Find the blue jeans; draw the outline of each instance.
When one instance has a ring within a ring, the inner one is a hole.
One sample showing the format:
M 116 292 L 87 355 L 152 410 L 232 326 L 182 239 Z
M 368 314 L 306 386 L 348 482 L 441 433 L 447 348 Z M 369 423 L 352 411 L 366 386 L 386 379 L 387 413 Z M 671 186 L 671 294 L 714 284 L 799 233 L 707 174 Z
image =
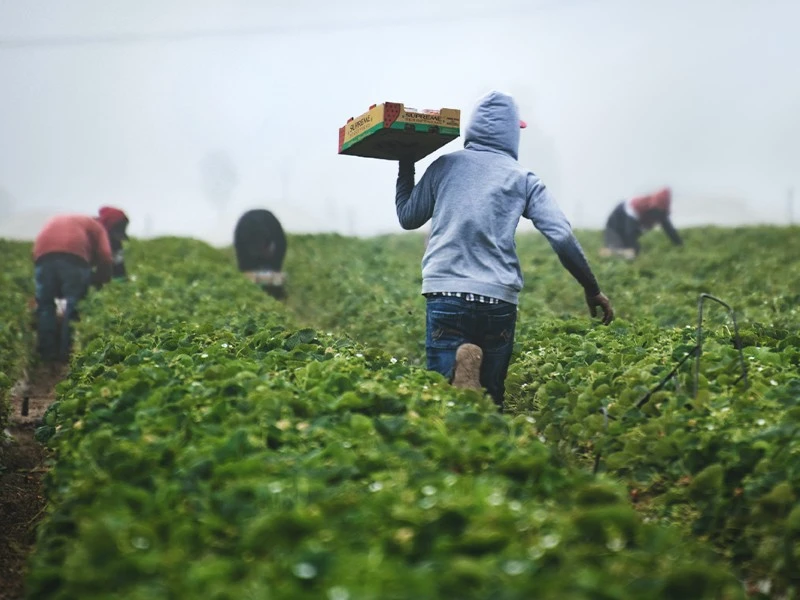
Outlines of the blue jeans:
M 504 302 L 495 305 L 478 303 L 455 297 L 435 297 L 427 299 L 426 338 L 427 368 L 440 373 L 451 381 L 455 365 L 456 351 L 461 344 L 471 343 L 481 347 L 483 354 L 480 377 L 481 384 L 502 411 L 505 388 L 504 384 L 513 349 L 517 312 L 516 305 Z
M 78 258 L 60 254 L 58 255 L 47 255 L 38 262 L 35 268 L 35 278 L 38 324 L 38 351 L 44 361 L 64 360 L 68 360 L 72 342 L 71 321 L 77 319 L 77 303 L 85 297 L 91 282 L 91 268 Z M 55 301 L 58 297 L 66 300 L 66 309 L 60 328 L 58 324 Z

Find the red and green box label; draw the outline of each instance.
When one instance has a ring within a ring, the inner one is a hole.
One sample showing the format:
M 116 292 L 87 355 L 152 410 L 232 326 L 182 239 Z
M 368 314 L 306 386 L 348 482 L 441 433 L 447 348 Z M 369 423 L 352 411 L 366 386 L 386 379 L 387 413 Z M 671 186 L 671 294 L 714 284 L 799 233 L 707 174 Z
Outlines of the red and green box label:
M 434 151 L 460 135 L 460 110 L 444 108 L 436 111 L 418 111 L 405 108 L 403 104 L 387 102 L 370 108 L 366 113 L 351 119 L 339 130 L 339 153 L 375 158 L 396 159 L 401 151 L 410 155 L 416 160 Z

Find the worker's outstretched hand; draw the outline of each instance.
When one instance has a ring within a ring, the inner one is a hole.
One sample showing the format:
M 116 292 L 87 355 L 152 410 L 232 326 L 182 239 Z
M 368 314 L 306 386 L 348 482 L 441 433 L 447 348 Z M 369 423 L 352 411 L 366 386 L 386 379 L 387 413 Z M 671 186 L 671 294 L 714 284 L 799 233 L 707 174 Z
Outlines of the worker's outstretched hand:
M 598 308 L 602 309 L 602 321 L 604 325 L 609 325 L 614 318 L 614 311 L 610 301 L 603 293 L 599 293 L 593 296 L 587 295 L 586 298 L 590 311 L 591 317 L 596 317 Z

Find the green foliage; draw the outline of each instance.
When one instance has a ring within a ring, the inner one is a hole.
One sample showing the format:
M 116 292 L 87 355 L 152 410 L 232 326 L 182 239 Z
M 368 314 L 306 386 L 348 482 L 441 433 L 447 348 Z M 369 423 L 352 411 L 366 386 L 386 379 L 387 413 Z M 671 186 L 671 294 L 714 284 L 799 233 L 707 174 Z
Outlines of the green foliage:
M 756 227 L 737 229 L 700 228 L 683 231 L 686 246 L 675 249 L 658 231 L 643 237 L 643 254 L 633 262 L 599 259 L 600 232 L 578 233 L 604 291 L 614 303 L 618 318 L 609 328 L 589 319 L 581 291 L 541 235 L 518 234 L 518 249 L 526 283 L 521 297 L 516 347 L 506 386 L 510 411 L 535 419 L 537 429 L 557 456 L 590 471 L 599 452 L 599 469 L 624 482 L 644 515 L 709 540 L 735 565 L 744 580 L 770 580 L 773 590 L 800 594 L 800 544 L 791 499 L 800 496 L 800 271 L 800 236 L 797 228 Z M 289 266 L 293 285 L 288 305 L 300 319 L 343 333 L 363 343 L 384 348 L 412 364 L 424 364 L 424 300 L 420 296 L 420 261 L 423 251 L 422 235 L 406 235 L 360 240 L 308 235 L 290 240 Z M 720 306 L 708 305 L 698 398 L 692 398 L 693 361 L 688 361 L 671 382 L 640 409 L 635 407 L 696 343 L 697 298 L 706 291 L 732 303 L 737 311 L 750 384 L 746 390 L 741 382 L 732 324 Z M 602 408 L 611 416 L 606 424 Z
M 8 415 L 8 395 L 11 388 L 22 375 L 33 350 L 34 336 L 31 327 L 31 312 L 27 302 L 34 296 L 33 281 L 33 266 L 30 243 L 0 239 L 0 257 L 2 257 L 2 269 L 0 269 L 0 433 L 5 426 Z
M 166 239 L 131 245 L 131 281 L 113 283 L 85 302 L 78 334 L 78 352 L 38 435 L 55 451 L 56 463 L 46 479 L 50 510 L 39 531 L 29 579 L 30 598 L 327 598 L 331 599 L 502 598 L 742 598 L 741 586 L 710 552 L 662 526 L 643 522 L 628 502 L 624 486 L 569 465 L 562 455 L 542 442 L 533 417 L 521 414 L 513 418 L 497 415 L 490 400 L 473 391 L 452 389 L 441 377 L 398 359 L 377 344 L 359 344 L 336 332 L 297 327 L 284 308 L 238 274 L 227 256 L 195 241 Z M 357 308 L 336 318 L 358 324 Z M 779 490 L 769 505 L 784 505 L 786 494 Z M 356 291 L 371 286 L 365 274 Z

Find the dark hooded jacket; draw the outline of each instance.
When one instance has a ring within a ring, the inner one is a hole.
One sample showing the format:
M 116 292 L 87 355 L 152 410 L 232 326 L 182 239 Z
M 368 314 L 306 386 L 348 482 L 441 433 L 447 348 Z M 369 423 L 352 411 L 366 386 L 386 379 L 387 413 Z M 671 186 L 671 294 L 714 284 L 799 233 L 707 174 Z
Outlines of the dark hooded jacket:
M 241 216 L 235 228 L 234 235 L 234 244 L 239 270 L 244 272 L 251 271 L 281 271 L 287 247 L 287 243 L 284 231 L 279 221 L 270 211 L 263 209 L 255 209 L 246 212 Z

